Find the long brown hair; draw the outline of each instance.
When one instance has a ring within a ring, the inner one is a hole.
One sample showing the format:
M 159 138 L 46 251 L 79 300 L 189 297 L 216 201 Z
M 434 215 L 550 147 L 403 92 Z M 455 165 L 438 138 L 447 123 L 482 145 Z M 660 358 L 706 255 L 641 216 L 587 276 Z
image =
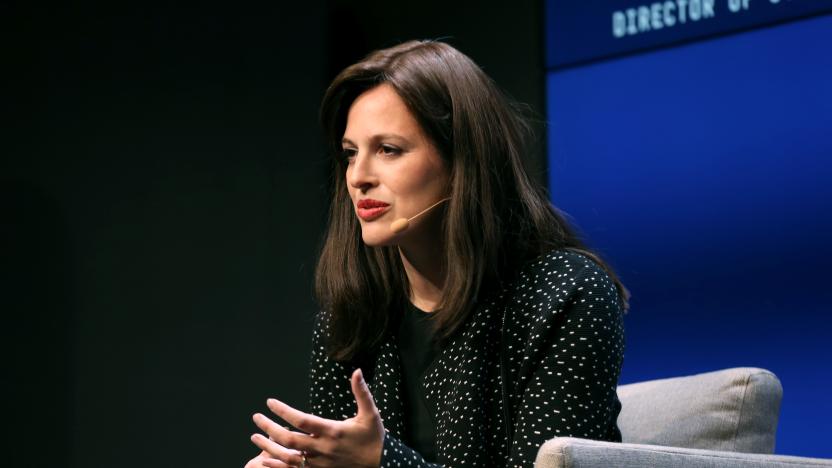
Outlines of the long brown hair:
M 339 73 L 327 90 L 321 106 L 321 120 L 333 162 L 333 190 L 328 228 L 316 271 L 315 291 L 320 304 L 329 314 L 328 352 L 333 359 L 344 361 L 360 358 L 378 345 L 394 321 L 392 314 L 402 309 L 409 296 L 409 288 L 397 247 L 368 247 L 361 241 L 361 232 L 347 191 L 341 147 L 349 107 L 360 94 L 384 82 L 394 88 L 438 150 L 449 168 L 451 191 L 443 225 L 445 273 L 444 296 L 433 318 L 439 340 L 449 339 L 462 326 L 482 294 L 511 281 L 523 263 L 552 249 L 567 248 L 586 254 L 605 269 L 614 280 L 625 308 L 628 294 L 609 266 L 587 249 L 564 218 L 549 202 L 544 191 L 528 178 L 521 160 L 532 132 L 515 105 L 472 60 L 446 43 L 431 41 L 411 41 L 378 51 Z

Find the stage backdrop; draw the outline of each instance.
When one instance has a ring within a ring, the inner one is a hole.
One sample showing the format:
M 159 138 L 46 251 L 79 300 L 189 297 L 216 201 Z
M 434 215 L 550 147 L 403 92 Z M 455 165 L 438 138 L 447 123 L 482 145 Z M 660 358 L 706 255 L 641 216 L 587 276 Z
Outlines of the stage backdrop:
M 832 15 L 805 9 L 806 4 L 829 6 L 830 2 L 700 1 L 697 21 L 692 21 L 689 2 L 661 2 L 656 18 L 652 6 L 613 1 L 607 10 L 568 11 L 572 2 L 547 2 L 547 97 L 549 186 L 554 203 L 570 215 L 592 245 L 610 259 L 633 294 L 631 311 L 626 318 L 627 344 L 622 383 L 703 372 L 735 366 L 756 366 L 770 369 L 780 377 L 784 390 L 776 453 L 832 458 L 828 427 L 832 414 L 829 332 L 832 292 L 830 269 L 832 262 L 832 137 Z M 572 36 L 554 29 L 574 17 Z M 681 22 L 678 4 L 685 4 L 686 23 Z

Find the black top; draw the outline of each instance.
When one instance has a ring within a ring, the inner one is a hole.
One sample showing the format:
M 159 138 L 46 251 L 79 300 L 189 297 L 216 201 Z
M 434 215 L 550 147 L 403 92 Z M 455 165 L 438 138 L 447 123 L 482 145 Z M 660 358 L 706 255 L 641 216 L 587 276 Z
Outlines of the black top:
M 404 401 L 404 439 L 410 447 L 416 450 L 425 460 L 433 462 L 436 460 L 435 427 L 425 403 L 422 377 L 436 355 L 436 351 L 432 340 L 433 332 L 430 319 L 431 313 L 425 312 L 408 302 L 401 319 L 398 334 L 398 344 L 402 368 L 402 397 Z

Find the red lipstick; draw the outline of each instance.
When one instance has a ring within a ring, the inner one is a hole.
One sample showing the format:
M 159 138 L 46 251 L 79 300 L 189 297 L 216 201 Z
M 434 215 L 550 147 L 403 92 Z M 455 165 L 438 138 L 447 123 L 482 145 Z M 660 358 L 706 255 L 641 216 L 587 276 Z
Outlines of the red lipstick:
M 363 199 L 358 201 L 357 206 L 357 213 L 360 218 L 366 221 L 370 221 L 381 216 L 389 209 L 390 205 L 384 202 L 372 199 Z

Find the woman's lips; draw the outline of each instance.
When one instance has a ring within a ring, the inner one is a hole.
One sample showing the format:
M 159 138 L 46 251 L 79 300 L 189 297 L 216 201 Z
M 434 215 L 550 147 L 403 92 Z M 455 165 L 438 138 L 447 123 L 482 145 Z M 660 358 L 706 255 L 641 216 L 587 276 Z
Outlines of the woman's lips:
M 366 221 L 370 221 L 382 216 L 385 212 L 389 210 L 390 206 L 389 204 L 377 200 L 369 199 L 359 200 L 357 204 L 357 213 L 360 218 Z
M 362 208 L 357 208 L 358 216 L 362 219 L 366 221 L 370 221 L 379 217 L 383 215 L 389 208 L 389 207 Z

